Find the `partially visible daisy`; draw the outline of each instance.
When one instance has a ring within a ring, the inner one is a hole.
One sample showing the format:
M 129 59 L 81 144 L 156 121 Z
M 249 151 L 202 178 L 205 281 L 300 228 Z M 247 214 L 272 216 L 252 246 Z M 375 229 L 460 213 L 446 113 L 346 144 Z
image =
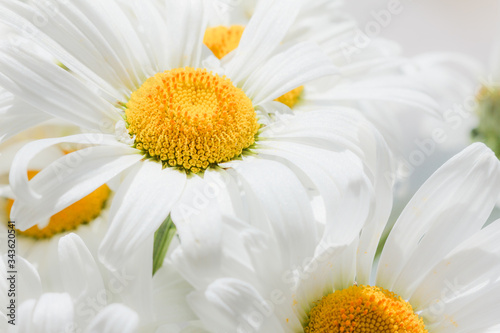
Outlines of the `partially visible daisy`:
M 282 104 L 273 100 L 313 79 L 339 73 L 331 61 L 311 42 L 280 44 L 299 10 L 298 3 L 283 0 L 264 3 L 259 6 L 242 35 L 239 45 L 230 58 L 219 61 L 202 42 L 207 26 L 206 1 L 165 1 L 166 11 L 161 15 L 154 1 L 133 2 L 133 10 L 114 1 L 94 2 L 80 0 L 71 2 L 48 2 L 26 5 L 20 2 L 3 3 L 0 17 L 20 33 L 27 27 L 32 31 L 31 40 L 50 51 L 68 70 L 34 55 L 29 49 L 5 46 L 0 55 L 1 70 L 0 83 L 18 98 L 52 116 L 69 121 L 87 130 L 85 134 L 37 141 L 24 146 L 14 159 L 10 180 L 16 198 L 11 215 L 22 231 L 78 201 L 112 178 L 122 181 L 110 208 L 110 227 L 101 246 L 101 258 L 108 266 L 117 267 L 125 262 L 138 246 L 152 235 L 169 215 L 177 225 L 190 218 L 191 212 L 215 197 L 222 202 L 222 209 L 232 211 L 243 203 L 248 210 L 259 209 L 264 216 L 275 216 L 277 206 L 303 206 L 307 215 L 312 209 L 308 203 L 312 197 L 328 202 L 335 199 L 344 174 L 355 172 L 365 173 L 375 187 L 390 191 L 391 183 L 378 170 L 391 171 L 392 164 L 384 142 L 376 130 L 355 110 L 342 106 L 335 107 L 335 112 L 321 110 L 298 114 L 280 114 Z M 76 156 L 73 152 L 55 161 L 29 181 L 26 175 L 29 163 L 35 155 L 49 147 L 63 142 L 93 145 L 80 151 L 86 157 L 77 163 L 72 162 Z M 35 16 L 45 20 L 39 27 L 29 21 Z M 264 201 L 261 193 L 274 193 L 273 201 Z M 328 204 L 324 209 L 324 217 L 333 212 Z M 380 208 L 374 206 L 373 219 L 378 218 Z
M 175 266 L 198 289 L 188 297 L 190 305 L 212 332 L 430 332 L 489 332 L 500 324 L 500 275 L 500 220 L 482 228 L 494 205 L 500 188 L 500 163 L 489 149 L 482 144 L 474 144 L 447 162 L 422 186 L 401 214 L 388 239 L 378 262 L 364 260 L 367 255 L 364 250 L 367 227 L 366 187 L 357 185 L 358 192 L 342 199 L 338 217 L 328 222 L 321 235 L 295 233 L 298 228 L 284 228 L 281 234 L 272 237 L 257 228 L 247 228 L 244 223 L 222 222 L 228 226 L 219 238 L 222 245 L 209 247 L 207 242 L 211 235 L 200 234 L 183 249 L 184 243 L 174 256 Z M 211 260 L 219 269 L 210 269 L 202 263 Z M 393 198 L 378 195 L 375 200 L 380 203 Z M 371 238 L 381 237 L 370 233 Z
M 362 110 L 377 124 L 389 121 L 391 113 L 385 112 L 388 108 L 393 112 L 399 110 L 417 109 L 423 118 L 426 113 L 435 114 L 440 106 L 424 92 L 425 87 L 404 72 L 404 67 L 412 64 L 412 60 L 401 57 L 399 46 L 394 42 L 367 35 L 345 10 L 342 1 L 319 0 L 309 1 L 302 0 L 300 12 L 295 18 L 283 41 L 290 42 L 312 41 L 318 44 L 321 48 L 339 68 L 340 76 L 330 80 L 318 80 L 297 88 L 280 97 L 277 101 L 284 103 L 296 112 L 305 111 L 323 106 L 327 108 L 331 105 L 350 105 Z M 221 0 L 211 0 L 212 6 L 209 27 L 205 33 L 204 43 L 221 59 L 237 47 L 242 33 L 258 6 L 262 6 L 265 1 L 252 0 L 233 2 L 228 2 Z
M 16 328 L 21 332 L 37 333 L 50 332 L 153 332 L 165 330 L 169 332 L 179 332 L 186 327 L 196 324 L 196 317 L 187 305 L 185 297 L 192 289 L 189 284 L 167 266 L 159 270 L 156 278 L 151 278 L 151 260 L 144 260 L 152 246 L 146 245 L 130 258 L 126 268 L 113 272 L 101 269 L 84 243 L 76 234 L 69 234 L 59 239 L 58 250 L 52 260 L 60 261 L 61 286 L 58 291 L 46 291 L 43 287 L 44 276 L 40 276 L 33 265 L 21 257 L 17 257 L 17 267 Z M 2 281 L 0 287 L 2 298 L 7 299 L 5 274 L 6 270 L 4 260 L 0 261 Z M 4 306 L 0 311 L 3 320 L 0 324 L 3 332 L 7 332 L 6 310 Z
M 75 232 L 82 237 L 92 252 L 96 254 L 100 243 L 106 232 L 108 226 L 106 218 L 107 204 L 112 194 L 110 188 L 104 184 L 91 193 L 66 208 L 35 225 L 23 231 L 17 229 L 17 244 L 18 254 L 26 259 L 34 265 L 42 276 L 46 277 L 43 281 L 46 290 L 54 290 L 60 283 L 58 261 L 53 259 L 57 253 L 57 245 L 60 238 L 70 232 Z M 9 219 L 11 208 L 16 198 L 11 188 L 8 180 L 12 162 L 16 153 L 25 145 L 31 142 L 49 137 L 54 137 L 77 133 L 78 129 L 71 125 L 49 122 L 26 131 L 13 137 L 0 145 L 0 233 L 7 236 L 7 223 Z M 30 162 L 27 172 L 29 179 L 33 178 L 37 173 L 48 165 L 72 151 L 77 151 L 77 147 L 72 145 L 64 146 L 59 145 L 43 151 Z M 0 253 L 4 253 L 8 248 L 0 249 Z
M 500 159 L 500 39 L 493 50 L 491 58 L 491 63 L 487 69 L 486 74 L 485 82 L 482 87 L 477 96 L 477 106 L 476 110 L 478 119 L 478 124 L 472 131 L 472 140 L 483 142 L 491 148 Z

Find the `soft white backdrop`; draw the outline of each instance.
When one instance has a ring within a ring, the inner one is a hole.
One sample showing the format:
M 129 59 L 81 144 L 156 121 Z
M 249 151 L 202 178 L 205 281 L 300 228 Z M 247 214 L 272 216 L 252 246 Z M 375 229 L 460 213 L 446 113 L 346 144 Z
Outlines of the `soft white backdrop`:
M 500 40 L 500 1 L 496 0 L 399 0 L 403 9 L 401 14 L 393 16 L 391 22 L 387 27 L 382 29 L 380 36 L 395 40 L 401 44 L 405 55 L 409 56 L 430 51 L 447 51 L 462 52 L 475 57 L 484 62 L 488 61 L 491 47 L 494 42 Z M 368 22 L 374 19 L 372 11 L 377 12 L 388 8 L 388 4 L 398 0 L 347 0 L 345 4 L 348 10 L 363 26 Z

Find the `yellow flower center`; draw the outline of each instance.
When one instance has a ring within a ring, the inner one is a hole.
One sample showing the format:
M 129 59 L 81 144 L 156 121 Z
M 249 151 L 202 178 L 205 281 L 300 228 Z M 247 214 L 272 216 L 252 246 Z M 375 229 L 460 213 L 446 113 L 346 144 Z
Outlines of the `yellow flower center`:
M 495 152 L 496 156 L 500 159 L 500 89 L 497 87 L 483 87 L 477 97 L 477 103 L 476 110 L 478 118 L 478 122 L 477 127 L 472 130 L 472 139 L 475 141 L 480 141 L 484 143 Z
M 204 38 L 203 42 L 214 54 L 219 60 L 238 47 L 241 38 L 244 30 L 244 27 L 240 25 L 233 25 L 229 27 L 221 26 L 208 28 L 205 32 Z
M 99 216 L 105 203 L 109 196 L 110 191 L 107 185 L 103 185 L 93 192 L 61 211 L 51 217 L 48 225 L 41 229 L 36 225 L 24 231 L 17 230 L 18 235 L 19 234 L 37 239 L 45 238 L 49 238 L 59 233 L 76 229 L 79 225 L 88 223 Z M 10 199 L 7 202 L 6 212 L 10 215 L 10 211 L 12 207 L 14 200 Z M 31 179 L 39 172 L 37 171 L 28 171 L 28 178 Z
M 255 142 L 255 136 L 260 127 L 251 101 L 242 90 L 234 86 L 228 78 L 219 76 L 203 69 L 195 69 L 186 67 L 159 73 L 145 81 L 141 87 L 132 94 L 125 110 L 130 135 L 135 135 L 135 148 L 144 150 L 147 155 L 162 161 L 164 165 L 179 167 L 191 172 L 196 173 L 218 163 L 229 161 L 238 156 Z
M 334 333 L 338 332 L 373 333 L 377 332 L 384 333 L 427 333 L 422 319 L 413 310 L 410 304 L 394 293 L 378 287 L 366 286 L 352 286 L 346 289 L 336 291 L 322 298 L 310 311 L 308 324 L 305 328 L 305 333 L 320 332 Z
M 238 47 L 242 35 L 245 27 L 238 25 L 233 25 L 229 27 L 221 26 L 208 28 L 205 32 L 204 39 L 204 44 L 213 52 L 216 57 L 220 59 Z M 292 109 L 299 101 L 303 90 L 303 86 L 300 86 L 274 100 L 285 104 Z

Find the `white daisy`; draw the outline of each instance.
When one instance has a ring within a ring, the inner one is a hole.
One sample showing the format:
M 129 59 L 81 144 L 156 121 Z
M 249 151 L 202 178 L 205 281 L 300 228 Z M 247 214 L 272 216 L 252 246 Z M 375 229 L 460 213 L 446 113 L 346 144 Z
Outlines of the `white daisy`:
M 27 145 L 16 154 L 10 178 L 16 198 L 11 215 L 22 231 L 72 204 L 111 179 L 122 181 L 110 208 L 110 228 L 101 246 L 101 258 L 107 265 L 118 266 L 170 216 L 177 225 L 210 199 L 222 200 L 222 209 L 237 210 L 245 190 L 244 204 L 250 209 L 258 205 L 265 215 L 274 216 L 277 205 L 289 205 L 309 212 L 308 198 L 320 194 L 327 203 L 337 196 L 336 186 L 347 172 L 366 172 L 374 185 L 387 191 L 391 185 L 378 170 L 391 170 L 391 164 L 380 135 L 355 110 L 345 107 L 335 107 L 335 111 L 313 111 L 299 115 L 267 116 L 282 104 L 273 100 L 313 79 L 338 73 L 336 68 L 311 42 L 279 44 L 300 9 L 296 2 L 278 1 L 261 4 L 249 23 L 235 52 L 220 63 L 202 43 L 207 23 L 204 1 L 165 1 L 168 11 L 161 15 L 155 2 L 133 2 L 134 17 L 129 18 L 130 11 L 114 1 L 91 3 L 80 0 L 62 3 L 54 1 L 25 5 L 19 2 L 2 3 L 0 18 L 19 31 L 28 31 L 27 37 L 53 53 L 70 71 L 38 57 L 25 48 L 6 46 L 0 56 L 2 71 L 0 83 L 17 97 L 57 118 L 61 118 L 87 129 L 88 133 L 62 138 L 42 140 Z M 89 144 L 94 146 L 62 157 L 44 169 L 29 182 L 26 176 L 27 166 L 34 156 L 49 147 L 63 142 Z M 272 200 L 264 201 L 261 193 L 274 193 Z M 32 23 L 33 17 L 39 18 L 44 24 Z M 113 134 L 101 134 L 105 130 Z
M 500 308 L 500 245 L 500 220 L 482 228 L 493 207 L 500 188 L 500 164 L 492 152 L 482 144 L 474 144 L 447 162 L 422 186 L 401 214 L 384 247 L 378 263 L 367 259 L 364 249 L 366 242 L 380 237 L 368 231 L 370 226 L 366 221 L 370 196 L 366 186 L 349 186 L 359 190 L 343 199 L 335 217 L 327 223 L 324 233 L 319 235 L 310 229 L 315 225 L 296 219 L 274 237 L 261 230 L 231 221 L 218 237 L 222 245 L 209 247 L 207 243 L 215 235 L 200 234 L 185 246 L 184 241 L 174 256 L 175 266 L 198 290 L 189 296 L 189 304 L 212 332 L 489 332 L 500 323 L 498 315 Z M 217 269 L 208 270 L 204 263 L 210 260 L 217 265 Z M 391 201 L 390 197 L 378 195 L 375 202 Z M 296 233 L 301 228 L 309 232 Z M 384 224 L 386 220 L 375 222 Z
M 484 142 L 487 145 L 500 157 L 500 137 L 499 133 L 500 125 L 500 40 L 493 49 L 490 64 L 486 71 L 483 79 L 484 83 L 477 96 L 477 106 L 476 110 L 478 119 L 477 125 L 472 131 L 472 140 Z
M 107 230 L 106 211 L 108 200 L 111 196 L 110 188 L 104 184 L 91 193 L 54 215 L 49 217 L 40 223 L 23 231 L 17 230 L 18 237 L 17 242 L 18 254 L 26 259 L 35 266 L 42 276 L 46 277 L 43 281 L 45 290 L 55 290 L 60 283 L 59 275 L 53 273 L 59 271 L 58 262 L 53 259 L 57 253 L 57 245 L 60 238 L 72 231 L 76 232 L 83 239 L 94 254 L 96 254 L 100 243 Z M 15 136 L 0 145 L 0 236 L 5 239 L 8 229 L 7 224 L 12 206 L 15 200 L 15 196 L 8 182 L 10 168 L 15 155 L 25 144 L 51 136 L 62 136 L 79 131 L 73 126 L 47 123 L 36 127 Z M 34 158 L 30 163 L 27 172 L 30 179 L 48 165 L 71 151 L 75 151 L 77 147 L 70 147 L 54 146 Z M 8 248 L 1 248 L 0 253 L 5 253 Z
M 2 306 L 0 327 L 4 333 L 10 326 L 7 320 L 14 320 L 19 332 L 41 333 L 46 332 L 153 332 L 157 331 L 179 332 L 184 328 L 196 324 L 196 317 L 188 307 L 186 301 L 186 294 L 193 289 L 177 274 L 167 266 L 160 269 L 155 277 L 151 278 L 151 260 L 144 260 L 145 256 L 150 256 L 151 245 L 146 244 L 132 257 L 123 269 L 112 272 L 101 269 L 81 239 L 76 234 L 69 234 L 60 239 L 56 256 L 50 259 L 60 261 L 61 286 L 57 292 L 48 292 L 42 287 L 44 276 L 39 275 L 35 267 L 21 256 L 16 259 L 17 272 L 16 299 L 16 312 L 14 318 L 9 310 Z M 2 281 L 0 285 L 3 305 L 11 302 L 5 291 L 9 284 L 5 272 L 7 271 L 4 260 L 0 261 Z
M 309 83 L 282 96 L 280 100 L 298 112 L 322 106 L 339 105 L 353 105 L 365 111 L 376 124 L 386 122 L 392 113 L 383 112 L 388 109 L 405 110 L 415 107 L 433 114 L 440 108 L 428 95 L 420 92 L 426 88 L 404 72 L 404 68 L 411 65 L 412 61 L 401 57 L 399 47 L 396 43 L 367 35 L 347 13 L 343 7 L 343 1 L 320 0 L 308 1 L 300 1 L 301 8 L 284 40 L 290 42 L 315 41 L 339 68 L 341 76 L 329 81 L 324 80 Z M 222 0 L 211 0 L 213 4 L 210 20 L 210 27 L 206 32 L 204 41 L 214 52 L 217 56 L 221 57 L 228 53 L 238 45 L 238 38 L 258 5 L 262 5 L 266 1 L 247 1 L 229 2 Z

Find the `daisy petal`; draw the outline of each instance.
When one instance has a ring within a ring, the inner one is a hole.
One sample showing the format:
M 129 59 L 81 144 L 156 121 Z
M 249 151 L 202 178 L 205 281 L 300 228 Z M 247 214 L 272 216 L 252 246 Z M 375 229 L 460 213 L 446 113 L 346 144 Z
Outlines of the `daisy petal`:
M 201 67 L 202 53 L 205 48 L 203 45 L 203 38 L 208 22 L 205 6 L 208 2 L 201 0 L 188 0 L 184 1 L 170 0 L 166 0 L 165 6 L 168 8 L 166 20 L 166 26 L 168 33 L 168 44 L 162 45 L 169 45 L 168 62 L 171 68 L 182 68 L 188 66 L 196 68 Z
M 77 302 L 82 301 L 88 298 L 95 298 L 101 290 L 105 290 L 104 284 L 101 277 L 99 270 L 90 252 L 79 236 L 73 233 L 62 237 L 59 241 L 58 252 L 60 264 L 60 272 L 64 286 L 64 290 Z
M 303 42 L 287 48 L 267 61 L 263 66 L 255 70 L 247 79 L 242 87 L 245 92 L 252 100 L 254 105 L 259 105 L 263 103 L 271 101 L 300 86 L 307 82 L 323 76 L 338 74 L 338 70 L 331 62 L 327 56 L 322 53 L 320 48 L 314 44 L 309 42 Z
M 153 310 L 160 321 L 158 325 L 166 324 L 176 322 L 186 322 L 197 319 L 195 315 L 189 307 L 187 301 L 186 297 L 194 288 L 183 278 L 179 274 L 171 264 L 164 264 L 156 273 L 153 278 L 154 282 L 154 303 Z
M 204 323 L 209 330 L 220 332 L 258 331 L 259 332 L 284 332 L 282 327 L 277 320 L 275 316 L 266 316 L 259 311 L 263 306 L 267 312 L 273 309 L 265 308 L 268 303 L 262 297 L 252 286 L 244 282 L 233 279 L 220 279 L 211 284 L 204 293 L 196 292 L 188 296 L 188 300 L 192 308 Z
M 0 88 L 0 116 L 3 120 L 0 124 L 0 143 L 21 132 L 37 125 L 51 118 L 50 116 L 12 96 L 9 92 L 3 91 Z
M 116 303 L 107 306 L 96 315 L 85 331 L 87 333 L 97 333 L 101 332 L 118 333 L 133 333 L 138 329 L 139 323 L 139 316 L 135 312 L 122 304 Z
M 291 170 L 280 163 L 262 159 L 256 159 L 238 165 L 235 169 L 241 180 L 248 197 L 254 197 L 255 207 L 250 207 L 250 211 L 261 211 L 266 219 L 260 222 L 263 229 L 272 233 L 283 248 L 280 252 L 284 255 L 283 260 L 284 265 L 289 267 L 302 261 L 304 253 L 313 253 L 318 233 L 314 222 L 314 218 L 307 194 L 303 186 Z
M 63 332 L 74 327 L 74 312 L 73 303 L 69 294 L 44 293 L 37 301 L 33 310 L 31 320 L 26 320 L 26 324 L 31 324 L 40 332 Z
M 101 245 L 99 252 L 99 259 L 110 267 L 117 267 L 132 254 L 143 241 L 155 232 L 168 215 L 184 189 L 186 181 L 185 173 L 168 168 L 162 169 L 161 163 L 149 161 L 144 161 L 130 173 L 121 185 L 117 192 L 110 209 L 110 227 Z
M 369 199 L 373 190 L 364 173 L 362 162 L 351 152 L 334 153 L 318 148 L 300 144 L 281 141 L 264 141 L 256 150 L 260 157 L 283 161 L 292 168 L 305 187 L 316 189 L 325 206 L 325 220 L 336 222 L 327 224 L 328 244 L 343 244 L 348 243 L 358 236 L 361 229 L 367 218 L 370 205 Z M 348 219 L 351 223 L 339 223 Z M 352 210 L 354 204 L 357 208 Z M 348 202 L 352 197 L 352 203 Z
M 119 99 L 127 90 L 116 91 L 114 87 L 126 87 L 130 90 L 139 85 L 145 75 L 140 69 L 144 67 L 139 63 L 146 63 L 147 55 L 132 23 L 115 1 L 108 1 L 91 4 L 86 1 L 79 0 L 63 3 L 49 0 L 43 3 L 35 3 L 31 6 L 16 2 L 4 2 L 2 6 L 1 17 L 4 22 L 21 32 L 29 30 L 29 33 L 20 33 L 50 52 L 67 67 L 96 83 L 102 90 Z
M 55 213 L 67 207 L 87 195 L 110 179 L 142 158 L 138 151 L 116 141 L 114 137 L 104 136 L 96 136 L 101 139 L 96 141 L 88 134 L 67 137 L 35 141 L 23 147 L 15 157 L 10 177 L 10 181 L 16 197 L 11 214 L 20 223 L 18 227 L 22 230 L 48 218 Z M 28 183 L 27 174 L 29 161 L 39 152 L 45 148 L 62 142 L 79 143 L 89 143 L 98 142 L 107 146 L 100 146 L 83 149 L 64 156 L 54 162 L 44 169 Z
M 249 23 L 246 27 L 237 48 L 227 57 L 225 74 L 238 86 L 260 66 L 274 51 L 276 47 L 283 39 L 298 13 L 300 8 L 299 1 L 293 0 L 277 0 L 273 1 L 260 1 Z M 254 51 L 259 49 L 259 53 Z
M 26 299 L 38 298 L 42 293 L 42 289 L 41 280 L 39 275 L 36 269 L 33 265 L 23 258 L 18 256 L 17 259 L 18 270 L 18 274 L 19 282 L 18 280 L 19 292 L 17 300 L 19 304 L 23 303 Z
M 500 164 L 492 151 L 483 144 L 478 143 L 470 146 L 450 160 L 434 173 L 415 195 L 401 214 L 386 242 L 380 259 L 377 277 L 377 285 L 394 291 L 405 298 L 409 296 L 421 280 L 441 258 L 463 241 L 471 234 L 479 231 L 495 205 L 500 185 Z
M 468 304 L 463 299 L 470 297 L 480 289 L 488 289 L 492 287 L 493 283 L 498 277 L 498 271 L 500 267 L 500 242 L 500 219 L 476 233 L 443 258 L 432 269 L 421 282 L 409 300 L 416 311 L 421 310 L 430 315 L 433 309 L 446 304 L 457 303 Z
M 0 82 L 3 87 L 33 107 L 57 118 L 61 118 L 74 124 L 91 130 L 100 131 L 107 130 L 107 123 L 113 123 L 120 119 L 117 109 L 93 90 L 75 77 L 72 73 L 45 59 L 41 59 L 35 55 L 18 49 L 6 48 L 0 54 L 0 63 L 2 67 L 2 73 L 0 77 Z

